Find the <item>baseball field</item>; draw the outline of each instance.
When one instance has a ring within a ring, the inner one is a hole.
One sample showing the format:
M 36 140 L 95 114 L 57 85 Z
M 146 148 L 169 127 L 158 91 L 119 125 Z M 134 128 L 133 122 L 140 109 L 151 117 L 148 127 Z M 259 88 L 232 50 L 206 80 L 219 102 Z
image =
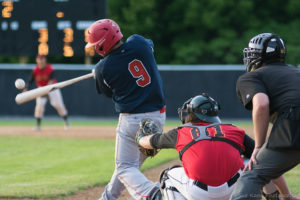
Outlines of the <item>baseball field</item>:
M 34 120 L 30 119 L 0 119 L 0 199 L 76 199 L 98 199 L 104 189 L 104 187 L 110 179 L 114 169 L 114 145 L 115 129 L 117 125 L 117 119 L 113 120 L 93 120 L 71 119 L 71 128 L 68 130 L 64 130 L 62 121 L 55 119 L 48 119 L 44 120 L 41 131 L 34 131 Z M 157 181 L 161 170 L 175 163 L 179 163 L 177 154 L 175 150 L 163 150 L 154 158 L 148 159 L 143 166 L 142 170 L 150 180 Z M 294 194 L 300 194 L 300 165 L 286 174 L 286 178 L 289 186 Z M 250 122 L 234 123 L 243 128 L 251 135 L 252 131 L 252 125 Z M 170 129 L 179 125 L 179 121 L 172 121 L 170 120 L 166 122 L 165 131 Z M 129 195 L 125 192 L 120 199 L 128 199 Z

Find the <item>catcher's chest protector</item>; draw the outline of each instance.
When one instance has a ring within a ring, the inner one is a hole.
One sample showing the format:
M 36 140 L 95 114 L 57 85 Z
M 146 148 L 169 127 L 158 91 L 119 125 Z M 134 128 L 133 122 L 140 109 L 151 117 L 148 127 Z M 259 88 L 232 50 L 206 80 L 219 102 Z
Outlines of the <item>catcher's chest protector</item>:
M 207 140 L 222 141 L 227 143 L 231 145 L 235 148 L 241 153 L 243 152 L 242 148 L 239 145 L 232 141 L 226 138 L 226 137 L 222 132 L 220 126 L 221 125 L 229 125 L 234 126 L 231 124 L 230 124 L 215 123 L 204 126 L 196 126 L 189 124 L 180 127 L 190 127 L 193 140 L 184 146 L 179 152 L 180 160 L 182 160 L 182 156 L 185 151 L 194 144 L 202 140 Z M 210 135 L 207 129 L 211 127 L 214 127 L 216 132 L 213 136 Z

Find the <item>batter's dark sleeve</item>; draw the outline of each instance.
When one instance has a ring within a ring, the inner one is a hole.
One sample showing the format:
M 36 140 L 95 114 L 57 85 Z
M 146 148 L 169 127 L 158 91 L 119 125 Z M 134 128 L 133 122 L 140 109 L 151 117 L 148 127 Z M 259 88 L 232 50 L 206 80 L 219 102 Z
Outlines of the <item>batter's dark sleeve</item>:
M 252 99 L 256 93 L 263 93 L 267 94 L 267 91 L 265 86 L 259 75 L 260 74 L 255 71 L 253 71 L 245 74 L 239 77 L 239 78 L 236 85 L 236 91 L 238 99 L 240 100 L 246 109 L 251 110 L 252 108 Z
M 244 143 L 243 143 L 245 147 L 245 152 L 243 152 L 243 154 L 246 158 L 250 158 L 254 149 L 255 143 L 253 139 L 251 138 L 246 134 L 245 133 L 244 139 Z
M 150 39 L 146 39 L 147 42 L 152 49 L 152 52 L 154 52 L 154 44 L 152 40 Z
M 173 129 L 163 134 L 157 134 L 151 137 L 150 142 L 151 146 L 157 149 L 170 148 L 176 148 L 177 138 L 178 132 L 177 134 L 177 129 Z
M 26 85 L 26 89 L 30 89 L 34 81 L 34 75 L 33 70 L 29 77 L 28 81 Z
M 106 84 L 105 79 L 104 79 L 102 74 L 101 71 L 100 67 L 96 67 L 95 69 L 96 83 L 97 92 L 100 94 L 103 94 L 107 96 L 108 97 L 112 97 L 112 91 L 110 87 Z

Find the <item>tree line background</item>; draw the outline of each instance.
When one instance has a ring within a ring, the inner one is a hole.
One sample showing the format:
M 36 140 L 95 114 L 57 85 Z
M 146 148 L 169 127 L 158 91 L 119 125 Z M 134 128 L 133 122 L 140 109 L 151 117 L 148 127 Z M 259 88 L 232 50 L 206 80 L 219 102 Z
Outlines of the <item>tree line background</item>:
M 126 37 L 134 33 L 138 33 L 150 38 L 155 42 L 157 63 L 170 64 L 242 64 L 242 51 L 247 45 L 251 37 L 263 32 L 270 32 L 278 34 L 285 41 L 287 48 L 287 63 L 294 64 L 300 64 L 300 0 L 288 0 L 284 1 L 278 0 L 192 0 L 129 0 L 127 1 L 109 0 L 109 16 L 118 22 L 123 32 Z
M 108 17 L 116 21 L 120 26 L 125 39 L 129 36 L 136 33 L 152 39 L 155 45 L 155 54 L 158 64 L 242 64 L 242 60 L 243 56 L 242 51 L 247 45 L 250 39 L 257 34 L 264 32 L 270 32 L 278 34 L 286 43 L 287 51 L 287 63 L 296 65 L 300 64 L 300 0 L 187 0 L 129 0 L 125 1 L 115 0 L 108 0 Z M 49 62 L 62 63 L 67 61 L 66 58 L 57 57 L 53 58 L 49 58 Z M 83 63 L 84 58 L 73 58 L 67 62 Z M 94 57 L 93 62 L 95 63 L 100 57 Z M 34 61 L 35 58 L 29 58 Z

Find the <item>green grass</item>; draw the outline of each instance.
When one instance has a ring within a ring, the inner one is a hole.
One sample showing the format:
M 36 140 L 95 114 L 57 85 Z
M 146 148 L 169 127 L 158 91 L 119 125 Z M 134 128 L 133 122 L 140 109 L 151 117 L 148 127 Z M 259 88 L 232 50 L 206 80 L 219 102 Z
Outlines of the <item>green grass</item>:
M 114 140 L 78 139 L 46 138 L 40 137 L 0 137 L 0 197 L 15 197 L 20 198 L 24 197 L 39 198 L 43 198 L 65 196 L 69 195 L 79 190 L 86 189 L 94 186 L 105 185 L 110 179 L 114 169 Z M 176 150 L 163 150 L 153 159 L 148 159 L 143 166 L 142 171 L 162 164 L 178 157 Z M 117 126 L 117 120 L 90 119 L 86 120 L 76 119 L 71 119 L 71 126 Z M 285 176 L 292 193 L 300 195 L 299 184 L 300 186 L 300 166 L 297 167 L 285 174 Z M 0 119 L 0 128 L 3 126 L 35 126 L 35 119 Z M 62 120 L 56 119 L 45 119 L 43 125 L 52 126 L 63 125 Z M 225 121 L 225 123 L 232 123 L 240 127 L 251 126 L 253 123 L 243 121 L 239 122 Z M 180 125 L 180 120 L 166 120 L 166 126 L 175 127 Z
M 288 183 L 288 185 L 290 189 L 293 194 L 298 194 L 299 197 L 300 193 L 300 165 L 297 166 L 285 174 L 285 177 Z
M 27 137 L 0 137 L 0 193 L 0 197 L 30 197 L 35 198 L 64 196 L 69 195 L 78 190 L 100 185 L 105 185 L 110 179 L 114 169 L 114 140 L 68 139 L 45 138 Z M 157 166 L 163 163 L 176 158 L 178 154 L 173 150 L 167 150 L 159 153 L 155 159 L 147 160 L 143 167 L 143 170 Z

